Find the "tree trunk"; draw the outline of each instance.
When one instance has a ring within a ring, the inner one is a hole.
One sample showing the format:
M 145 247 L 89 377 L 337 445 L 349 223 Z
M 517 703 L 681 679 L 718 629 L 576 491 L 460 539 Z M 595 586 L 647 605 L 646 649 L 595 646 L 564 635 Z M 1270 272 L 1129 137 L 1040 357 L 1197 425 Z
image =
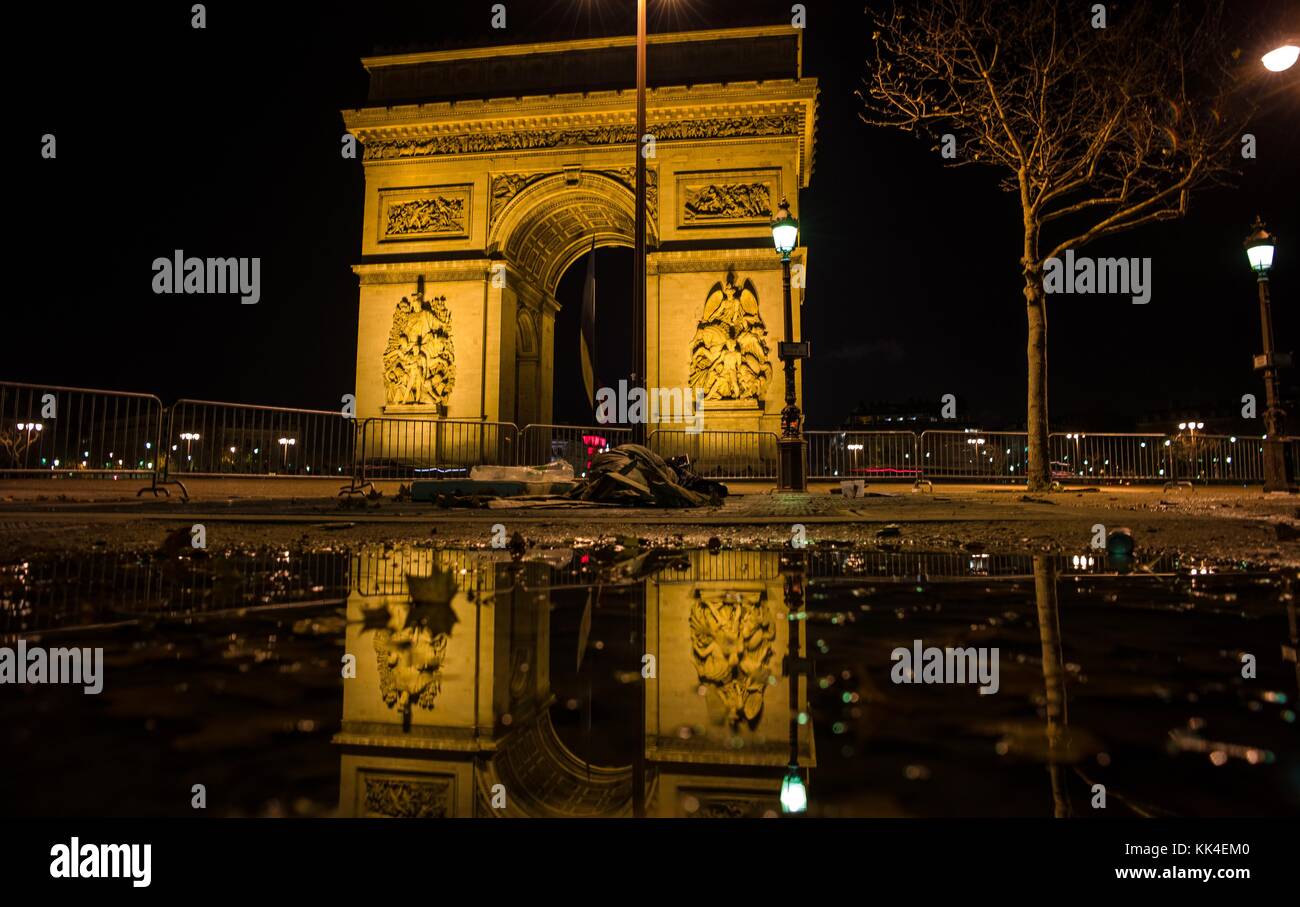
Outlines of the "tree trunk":
M 1047 330 L 1046 295 L 1042 287 L 1041 274 L 1035 270 L 1026 272 L 1024 293 L 1027 305 L 1028 333 L 1027 353 L 1028 373 L 1027 415 L 1028 450 L 1027 488 L 1032 491 L 1047 490 L 1052 484 L 1048 444 L 1048 403 L 1046 337 Z

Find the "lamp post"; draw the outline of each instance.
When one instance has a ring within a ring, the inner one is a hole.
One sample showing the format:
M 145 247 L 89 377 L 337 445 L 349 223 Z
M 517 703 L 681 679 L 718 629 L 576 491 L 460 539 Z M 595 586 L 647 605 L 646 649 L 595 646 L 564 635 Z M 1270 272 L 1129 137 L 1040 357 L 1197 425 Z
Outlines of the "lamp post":
M 1279 354 L 1274 351 L 1269 284 L 1269 273 L 1272 267 L 1276 242 L 1274 236 L 1267 231 L 1261 219 L 1257 216 L 1244 245 L 1251 268 L 1256 272 L 1264 353 L 1254 357 L 1254 368 L 1263 373 L 1265 386 L 1265 420 L 1264 469 L 1265 491 L 1286 491 L 1292 489 L 1283 438 L 1285 430 L 1285 413 L 1281 406 L 1279 390 L 1279 368 L 1290 363 L 1290 354 Z
M 282 437 L 278 441 L 282 449 L 282 468 L 287 469 L 287 459 L 290 447 L 296 445 L 296 438 Z
M 778 490 L 800 492 L 806 491 L 806 466 L 807 444 L 801 429 L 802 416 L 796 400 L 795 381 L 795 360 L 809 358 L 809 346 L 807 341 L 796 343 L 793 338 L 792 296 L 791 291 L 791 254 L 796 246 L 798 238 L 798 221 L 792 216 L 786 199 L 782 198 L 771 227 L 775 246 L 782 259 L 784 304 L 784 341 L 778 345 L 778 356 L 784 362 L 785 404 L 781 419 L 781 436 L 778 442 Z

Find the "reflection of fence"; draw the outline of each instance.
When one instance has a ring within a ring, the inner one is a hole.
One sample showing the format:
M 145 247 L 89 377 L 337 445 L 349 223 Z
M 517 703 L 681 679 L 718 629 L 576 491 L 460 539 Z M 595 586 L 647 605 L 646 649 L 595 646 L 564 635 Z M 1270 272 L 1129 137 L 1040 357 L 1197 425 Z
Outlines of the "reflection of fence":
M 163 414 L 161 401 L 152 395 L 0 382 L 0 474 L 29 475 L 75 474 L 122 477 L 150 477 L 158 467 L 158 450 Z
M 567 461 L 572 466 L 575 476 L 580 477 L 585 475 L 594 456 L 603 450 L 631 441 L 631 429 L 606 426 L 570 426 L 546 424 L 529 424 L 519 434 L 518 465 L 541 465 L 557 459 Z
M 856 478 L 878 481 L 892 479 L 914 480 L 921 477 L 921 467 L 917 451 L 917 437 L 913 432 L 901 431 L 861 432 L 853 431 L 808 431 L 808 477 L 814 479 L 847 479 Z
M 172 406 L 165 441 L 168 476 L 277 476 L 345 478 L 351 475 L 354 459 L 355 423 L 338 412 L 235 404 L 183 399 Z
M 221 611 L 346 598 L 349 585 L 349 555 L 345 552 L 288 552 L 278 549 L 209 557 L 147 555 L 99 551 L 83 552 L 74 557 L 59 555 L 27 558 L 18 569 L 0 573 L 0 638 L 147 618 L 187 617 Z
M 697 432 L 658 429 L 649 434 L 648 445 L 653 452 L 664 458 L 679 456 L 689 456 L 692 469 L 701 476 L 719 479 L 769 479 L 777 476 L 777 436 L 774 432 L 752 431 L 709 431 Z
M 511 423 L 397 418 L 367 418 L 361 426 L 357 452 L 357 475 L 363 481 L 410 479 L 436 476 L 451 470 L 466 470 L 473 465 L 516 465 L 516 427 Z

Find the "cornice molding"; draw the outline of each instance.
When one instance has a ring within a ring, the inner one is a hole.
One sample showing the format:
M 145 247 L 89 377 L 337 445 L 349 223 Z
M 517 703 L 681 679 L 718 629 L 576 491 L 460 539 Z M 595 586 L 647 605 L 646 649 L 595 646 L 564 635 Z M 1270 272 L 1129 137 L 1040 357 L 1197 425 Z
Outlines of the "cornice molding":
M 782 270 L 781 258 L 771 249 L 751 248 L 750 249 L 718 250 L 713 249 L 681 252 L 654 252 L 647 255 L 647 274 L 692 273 L 703 271 L 725 270 L 732 267 L 749 271 Z M 792 262 L 805 263 L 807 249 L 799 248 L 792 253 Z

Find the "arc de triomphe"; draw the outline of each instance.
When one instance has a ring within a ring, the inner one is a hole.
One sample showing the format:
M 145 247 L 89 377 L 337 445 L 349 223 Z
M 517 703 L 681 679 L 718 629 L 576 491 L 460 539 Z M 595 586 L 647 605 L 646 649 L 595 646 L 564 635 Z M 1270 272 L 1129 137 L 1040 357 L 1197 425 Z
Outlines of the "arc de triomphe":
M 552 421 L 556 288 L 563 272 L 592 246 L 633 245 L 635 136 L 634 47 L 630 36 L 364 58 L 371 79 L 367 107 L 343 112 L 347 129 L 363 146 L 366 197 L 361 254 L 356 393 L 358 417 L 392 416 L 527 423 Z M 653 35 L 648 47 L 648 131 L 654 138 L 653 156 L 648 156 L 647 383 L 650 387 L 706 389 L 706 428 L 778 430 L 783 393 L 777 346 L 783 331 L 781 268 L 768 225 L 783 195 L 796 215 L 812 170 L 817 84 L 802 75 L 802 32 L 786 26 Z M 795 251 L 795 331 L 797 336 L 807 251 Z

